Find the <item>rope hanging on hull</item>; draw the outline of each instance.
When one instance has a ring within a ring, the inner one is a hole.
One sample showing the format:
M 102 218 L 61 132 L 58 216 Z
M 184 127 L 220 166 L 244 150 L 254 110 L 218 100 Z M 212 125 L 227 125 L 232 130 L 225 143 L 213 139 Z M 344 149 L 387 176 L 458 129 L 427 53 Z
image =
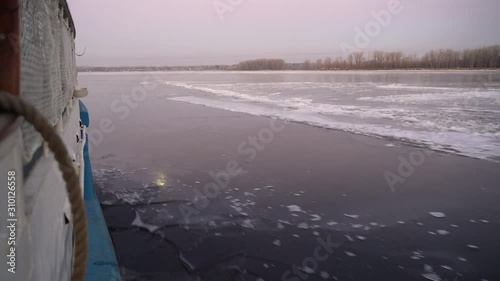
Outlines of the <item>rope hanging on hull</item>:
M 88 240 L 87 225 L 84 204 L 81 191 L 80 182 L 73 165 L 73 162 L 69 156 L 65 145 L 57 132 L 35 108 L 20 98 L 0 91 L 0 112 L 8 112 L 24 117 L 26 121 L 33 125 L 47 143 L 55 158 L 63 174 L 63 178 L 66 184 L 66 189 L 71 206 L 71 210 L 74 222 L 75 245 L 74 252 L 74 260 L 71 281 L 83 281 L 86 269 Z

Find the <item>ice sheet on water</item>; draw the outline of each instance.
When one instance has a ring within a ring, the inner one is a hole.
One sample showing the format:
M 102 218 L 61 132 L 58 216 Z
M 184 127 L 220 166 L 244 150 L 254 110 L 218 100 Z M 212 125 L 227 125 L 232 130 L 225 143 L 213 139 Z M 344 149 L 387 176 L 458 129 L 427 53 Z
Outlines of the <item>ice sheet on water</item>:
M 352 83 L 302 83 L 299 87 L 295 82 L 271 83 L 230 83 L 224 84 L 168 81 L 164 84 L 192 90 L 193 96 L 168 97 L 172 100 L 203 105 L 216 108 L 262 116 L 270 116 L 286 120 L 366 135 L 379 136 L 405 140 L 440 150 L 478 158 L 494 160 L 500 156 L 500 145 L 498 141 L 499 122 L 495 121 L 498 115 L 498 110 L 488 110 L 487 106 L 494 103 L 485 101 L 500 99 L 500 91 L 496 89 L 461 88 L 460 85 L 454 88 L 399 84 L 377 85 L 373 83 L 364 83 L 360 89 L 353 89 L 356 99 L 350 99 L 350 104 L 339 104 L 331 97 L 319 95 L 311 96 L 309 91 L 317 88 L 319 84 L 326 84 L 318 87 L 349 88 L 354 87 Z M 290 87 L 302 90 L 292 95 L 285 91 L 279 96 L 274 95 L 277 91 L 270 91 L 269 88 L 286 88 Z M 381 90 L 402 89 L 411 93 L 371 94 Z M 470 108 L 470 98 L 477 100 L 485 100 L 470 109 L 477 112 L 463 111 L 464 107 Z M 453 107 L 458 108 L 458 112 L 453 112 Z M 435 110 L 436 106 L 444 107 Z M 351 91 L 341 91 L 346 94 Z M 394 104 L 402 106 L 390 106 Z

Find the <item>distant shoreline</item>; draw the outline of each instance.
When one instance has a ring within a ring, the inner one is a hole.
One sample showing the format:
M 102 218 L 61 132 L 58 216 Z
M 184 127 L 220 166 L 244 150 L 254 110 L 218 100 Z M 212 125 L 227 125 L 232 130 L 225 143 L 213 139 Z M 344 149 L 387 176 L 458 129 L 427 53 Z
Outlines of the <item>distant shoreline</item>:
M 78 72 L 156 71 L 283 71 L 287 70 L 292 71 L 302 70 L 327 71 L 380 70 L 470 70 L 493 69 L 500 69 L 500 45 L 495 45 L 472 49 L 468 49 L 460 51 L 451 49 L 446 49 L 432 50 L 420 57 L 415 54 L 405 54 L 402 52 L 373 51 L 372 53 L 365 53 L 361 51 L 352 52 L 343 57 L 319 59 L 315 61 L 307 60 L 301 63 L 291 63 L 279 58 L 262 58 L 243 61 L 233 65 L 206 65 L 184 66 L 118 66 L 112 67 L 100 66 L 81 66 L 76 68 Z
M 279 73 L 280 72 L 316 72 L 320 73 L 337 72 L 339 73 L 344 72 L 442 72 L 465 71 L 475 72 L 486 71 L 500 71 L 500 68 L 495 68 L 473 69 L 468 68 L 446 69 L 356 69 L 346 70 L 342 69 L 336 70 L 305 70 L 299 69 L 293 70 L 289 69 L 279 70 L 223 70 L 209 69 L 197 70 L 181 69 L 169 70 L 145 67 L 135 68 L 123 67 L 125 68 L 113 67 L 106 68 L 100 67 L 90 67 L 83 69 L 77 69 L 78 73 L 92 73 L 107 72 L 112 73 L 143 72 L 219 72 L 223 73 L 240 72 L 252 73 L 273 72 Z

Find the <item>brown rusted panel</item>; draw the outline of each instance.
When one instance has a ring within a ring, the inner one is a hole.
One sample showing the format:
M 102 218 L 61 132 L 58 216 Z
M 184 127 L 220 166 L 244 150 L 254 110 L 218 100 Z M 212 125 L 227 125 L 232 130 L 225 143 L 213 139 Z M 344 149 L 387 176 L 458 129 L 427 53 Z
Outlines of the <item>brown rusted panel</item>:
M 0 90 L 5 91 L 14 95 L 19 95 L 20 91 L 20 56 L 19 27 L 20 17 L 18 0 L 2 0 L 0 3 Z

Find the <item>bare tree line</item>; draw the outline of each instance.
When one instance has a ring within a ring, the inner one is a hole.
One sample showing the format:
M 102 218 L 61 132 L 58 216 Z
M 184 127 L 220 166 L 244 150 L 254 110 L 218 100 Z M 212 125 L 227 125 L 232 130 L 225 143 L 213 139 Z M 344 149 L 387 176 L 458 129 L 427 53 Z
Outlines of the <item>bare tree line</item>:
M 350 54 L 345 58 L 341 57 L 320 59 L 313 61 L 308 60 L 302 63 L 287 63 L 282 59 L 271 58 L 265 59 L 259 59 L 243 61 L 236 65 L 209 65 L 187 66 L 171 66 L 97 67 L 78 66 L 78 71 L 192 71 L 217 70 L 241 70 L 245 71 L 268 70 L 356 70 L 401 69 L 487 69 L 500 68 L 500 45 L 494 45 L 473 49 L 468 49 L 460 51 L 449 49 L 432 50 L 419 57 L 415 54 L 406 55 L 402 52 L 394 52 L 376 51 L 366 54 L 363 52 L 354 52 Z
M 319 59 L 312 63 L 309 59 L 303 63 L 302 69 L 307 70 L 345 70 L 368 69 L 455 69 L 459 68 L 468 69 L 475 69 L 496 68 L 500 67 L 500 45 L 496 45 L 473 49 L 468 49 L 461 51 L 450 49 L 431 50 L 419 58 L 416 54 L 406 55 L 401 52 L 393 52 L 375 51 L 370 54 L 366 54 L 362 52 L 354 52 L 349 54 L 347 58 L 339 57 L 332 59 L 333 58 Z
M 245 71 L 252 70 L 282 70 L 286 69 L 285 65 L 286 65 L 285 61 L 282 59 L 257 59 L 255 60 L 250 60 L 241 62 L 235 66 L 234 65 L 234 70 L 241 70 Z

